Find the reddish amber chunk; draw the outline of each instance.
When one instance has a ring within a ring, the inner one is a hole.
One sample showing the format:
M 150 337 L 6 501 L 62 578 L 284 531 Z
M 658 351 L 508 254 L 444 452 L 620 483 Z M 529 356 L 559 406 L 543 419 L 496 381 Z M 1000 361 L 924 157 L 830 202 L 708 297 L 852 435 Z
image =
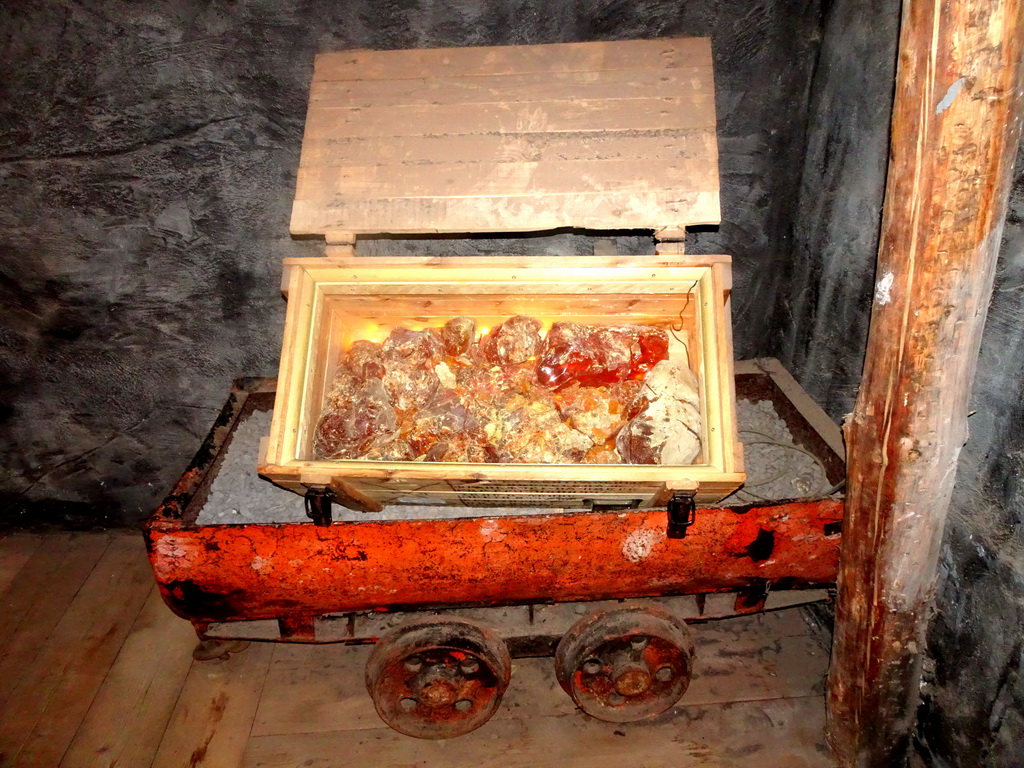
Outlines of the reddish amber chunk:
M 541 344 L 540 329 L 542 324 L 536 318 L 520 315 L 507 319 L 489 332 L 480 342 L 483 354 L 486 360 L 493 364 L 502 365 L 516 365 L 526 362 L 537 355 Z
M 396 413 L 380 380 L 373 379 L 366 382 L 349 396 L 338 397 L 324 410 L 314 435 L 314 456 L 319 459 L 359 458 L 378 445 L 389 443 L 397 437 L 398 425 Z
M 472 318 L 464 317 L 458 317 L 450 320 L 441 328 L 440 333 L 445 351 L 448 355 L 455 357 L 466 354 L 475 340 L 476 324 Z
M 340 366 L 346 369 L 360 379 L 377 378 L 382 378 L 385 370 L 382 358 L 382 348 L 380 344 L 366 340 L 357 340 L 351 346 L 347 354 L 340 363 Z
M 402 411 L 407 411 L 424 406 L 433 397 L 440 383 L 435 367 L 444 359 L 444 347 L 439 332 L 433 329 L 414 331 L 400 327 L 392 330 L 382 348 L 382 361 L 385 369 L 383 381 L 394 407 Z
M 633 325 L 613 327 L 592 326 L 568 322 L 558 322 L 551 327 L 543 344 L 537 368 L 538 380 L 544 385 L 557 388 L 576 382 L 586 386 L 597 386 L 642 378 L 654 365 L 668 357 L 668 338 L 665 331 L 654 327 Z

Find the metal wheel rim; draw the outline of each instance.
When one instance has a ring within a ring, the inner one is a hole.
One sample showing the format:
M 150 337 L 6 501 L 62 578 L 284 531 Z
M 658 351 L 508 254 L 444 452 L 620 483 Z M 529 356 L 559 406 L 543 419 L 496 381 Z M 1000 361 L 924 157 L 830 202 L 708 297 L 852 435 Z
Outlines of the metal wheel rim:
M 670 709 L 684 694 L 689 684 L 694 653 L 692 634 L 686 624 L 662 609 L 627 607 L 610 611 L 596 612 L 577 622 L 559 643 L 555 658 L 556 675 L 560 684 L 581 710 L 595 718 L 610 722 L 630 722 L 654 717 Z
M 426 739 L 446 739 L 465 734 L 483 725 L 498 708 L 511 674 L 511 658 L 504 642 L 483 625 L 461 619 L 440 616 L 413 620 L 396 628 L 380 639 L 371 653 L 366 666 L 366 685 L 378 714 L 385 723 L 395 730 L 409 736 Z

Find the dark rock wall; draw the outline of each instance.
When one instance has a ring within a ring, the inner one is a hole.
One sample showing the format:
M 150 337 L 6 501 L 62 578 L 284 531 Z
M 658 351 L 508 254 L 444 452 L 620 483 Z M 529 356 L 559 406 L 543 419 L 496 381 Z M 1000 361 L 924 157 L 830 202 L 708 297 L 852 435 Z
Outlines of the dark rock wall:
M 284 310 L 278 291 L 281 258 L 319 253 L 319 245 L 289 239 L 288 220 L 313 55 L 318 51 L 359 47 L 386 48 L 545 42 L 710 34 L 716 57 L 725 225 L 693 237 L 693 250 L 732 252 L 736 259 L 735 324 L 738 355 L 773 354 L 772 312 L 784 284 L 804 137 L 808 85 L 820 34 L 819 3 L 793 0 L 578 0 L 559 4 L 535 0 L 367 0 L 291 2 L 45 0 L 0 5 L 0 378 L 0 521 L 114 524 L 138 522 L 148 514 L 185 467 L 236 375 L 275 374 Z M 592 243 L 582 234 L 553 237 L 453 243 L 447 252 L 588 252 Z M 438 244 L 377 242 L 366 250 L 436 248 Z M 621 246 L 632 251 L 650 248 L 650 240 L 623 237 Z
M 781 338 L 781 359 L 813 397 L 836 419 L 852 410 L 863 365 L 887 166 L 889 127 L 893 97 L 900 4 L 897 0 L 836 0 L 829 5 L 819 60 L 814 76 L 806 150 L 794 228 L 793 256 L 775 326 Z
M 1024 150 L 1018 157 L 993 296 L 985 329 L 974 387 L 969 439 L 961 455 L 952 505 L 941 552 L 940 581 L 937 608 L 929 636 L 930 673 L 920 714 L 919 734 L 921 751 L 933 766 L 985 766 L 989 768 L 1016 768 L 1024 764 L 1024 321 Z

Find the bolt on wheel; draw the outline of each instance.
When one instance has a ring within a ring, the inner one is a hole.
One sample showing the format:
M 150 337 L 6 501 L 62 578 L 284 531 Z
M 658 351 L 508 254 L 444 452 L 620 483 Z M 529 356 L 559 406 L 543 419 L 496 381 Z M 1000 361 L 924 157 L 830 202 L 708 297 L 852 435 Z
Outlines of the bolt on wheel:
M 474 622 L 446 617 L 430 617 L 405 623 L 381 638 L 371 653 L 366 668 L 366 685 L 377 711 L 383 721 L 395 730 L 410 736 L 427 739 L 445 739 L 465 734 L 481 726 L 494 714 L 508 685 L 511 672 L 511 658 L 504 642 L 484 626 Z
M 691 632 L 684 623 L 665 611 L 654 608 L 627 607 L 596 612 L 578 621 L 561 640 L 556 651 L 555 662 L 557 680 L 579 708 L 595 718 L 611 722 L 630 722 L 655 716 L 672 707 L 682 696 L 690 682 L 694 645 Z

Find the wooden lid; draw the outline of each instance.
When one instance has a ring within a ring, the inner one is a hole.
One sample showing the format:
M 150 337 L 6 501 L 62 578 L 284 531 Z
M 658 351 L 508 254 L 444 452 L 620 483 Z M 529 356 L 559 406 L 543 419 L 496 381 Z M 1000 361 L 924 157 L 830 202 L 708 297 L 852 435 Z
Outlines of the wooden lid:
M 679 227 L 720 222 L 715 109 L 710 41 L 704 37 L 639 41 L 578 43 L 531 46 L 338 52 L 319 55 L 316 60 L 291 223 L 292 234 L 373 233 L 458 233 L 531 231 L 568 227 L 602 229 Z

